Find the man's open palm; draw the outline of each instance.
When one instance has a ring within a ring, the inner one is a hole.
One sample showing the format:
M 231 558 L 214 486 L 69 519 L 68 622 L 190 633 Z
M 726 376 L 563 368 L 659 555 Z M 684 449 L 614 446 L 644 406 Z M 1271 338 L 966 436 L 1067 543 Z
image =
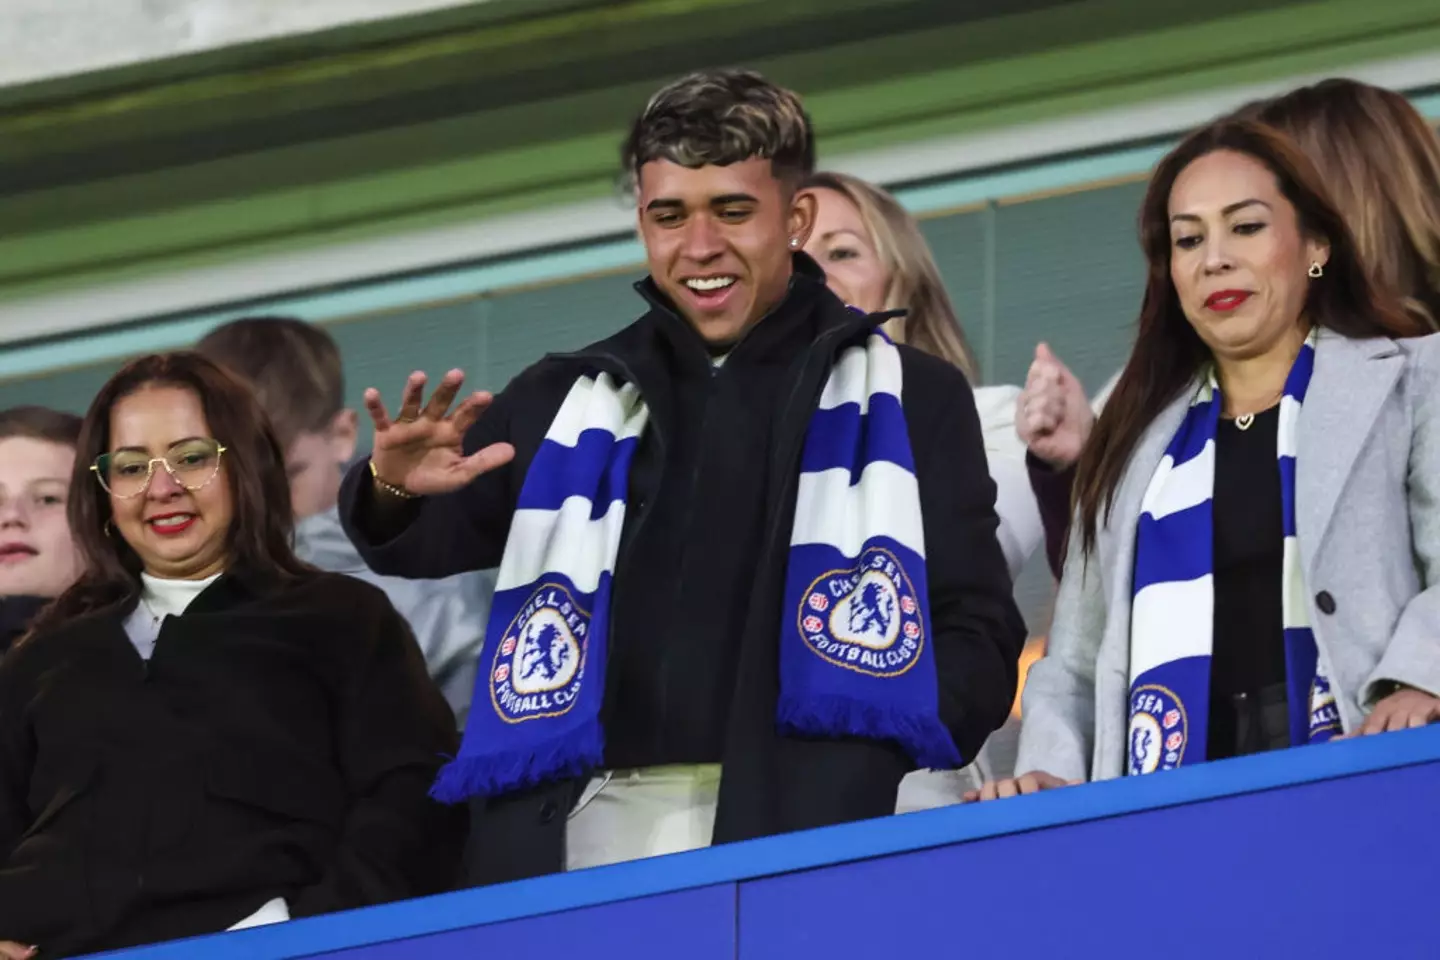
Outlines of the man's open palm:
M 450 407 L 464 381 L 463 372 L 457 369 L 446 374 L 428 402 L 422 403 L 427 376 L 417 370 L 408 377 L 402 396 L 400 410 L 392 421 L 376 388 L 366 389 L 363 402 L 374 424 L 375 434 L 372 462 L 379 480 L 418 496 L 448 493 L 462 488 L 482 474 L 508 463 L 514 457 L 514 447 L 507 443 L 495 443 L 466 456 L 463 449 L 464 435 L 494 399 L 490 393 L 473 392 L 451 411 Z

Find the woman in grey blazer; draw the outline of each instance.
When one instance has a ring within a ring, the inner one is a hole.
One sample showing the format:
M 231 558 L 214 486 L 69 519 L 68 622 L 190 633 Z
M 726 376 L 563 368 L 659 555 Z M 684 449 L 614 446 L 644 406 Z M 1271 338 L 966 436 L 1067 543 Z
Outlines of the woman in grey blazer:
M 1247 121 L 1222 121 L 1187 138 L 1157 169 L 1142 207 L 1140 230 L 1150 269 L 1136 347 L 1081 459 L 1073 527 L 1047 656 L 1032 668 L 1026 685 L 1017 778 L 987 785 L 974 795 L 985 800 L 1093 779 L 1142 774 L 1239 754 L 1424 724 L 1440 716 L 1440 345 L 1394 298 L 1371 285 L 1350 235 L 1311 164 L 1283 134 Z

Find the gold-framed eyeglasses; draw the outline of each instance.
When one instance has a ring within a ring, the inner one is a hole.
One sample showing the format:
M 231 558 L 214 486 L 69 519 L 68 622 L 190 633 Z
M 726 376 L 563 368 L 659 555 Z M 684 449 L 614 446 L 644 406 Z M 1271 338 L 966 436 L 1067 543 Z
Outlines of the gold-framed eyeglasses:
M 218 473 L 221 457 L 227 448 L 216 440 L 208 438 L 192 438 L 173 444 L 163 457 L 150 458 L 145 451 L 125 450 L 101 454 L 90 467 L 101 485 L 111 495 L 121 499 L 129 499 L 143 494 L 149 487 L 156 465 L 160 464 L 179 485 L 192 492 L 204 488 Z

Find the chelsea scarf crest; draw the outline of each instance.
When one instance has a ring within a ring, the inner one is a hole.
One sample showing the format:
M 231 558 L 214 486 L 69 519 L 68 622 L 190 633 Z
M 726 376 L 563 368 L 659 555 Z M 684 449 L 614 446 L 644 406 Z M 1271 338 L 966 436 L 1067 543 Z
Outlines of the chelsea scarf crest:
M 1216 439 L 1222 395 L 1212 374 L 1200 387 L 1147 488 L 1137 530 L 1132 603 L 1127 771 L 1134 776 L 1206 760 L 1214 601 L 1213 558 L 1213 497 Z M 1296 536 L 1296 441 L 1299 416 L 1313 370 L 1315 334 L 1310 334 L 1288 373 L 1280 403 L 1276 453 L 1281 480 L 1283 547 L 1281 594 L 1291 745 L 1328 741 L 1340 731 L 1338 711 L 1322 667 L 1309 621 L 1304 576 Z
M 828 737 L 852 736 L 897 741 L 922 767 L 959 767 L 962 759 L 939 715 L 918 485 L 901 402 L 903 384 L 899 351 L 881 332 L 841 351 L 809 423 L 803 448 L 779 632 L 780 692 L 776 720 L 781 732 Z M 649 415 L 637 388 L 603 373 L 576 379 L 525 475 L 501 564 L 467 726 L 459 755 L 442 769 L 431 795 L 445 802 L 503 794 L 527 785 L 586 773 L 602 764 L 604 738 L 601 723 L 615 563 L 625 516 L 629 470 Z

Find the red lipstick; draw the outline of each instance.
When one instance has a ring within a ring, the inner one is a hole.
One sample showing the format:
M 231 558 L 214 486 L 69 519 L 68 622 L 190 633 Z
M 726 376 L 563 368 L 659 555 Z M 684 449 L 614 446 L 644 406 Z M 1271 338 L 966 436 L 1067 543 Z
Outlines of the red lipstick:
M 146 522 L 154 532 L 163 536 L 177 536 L 191 528 L 197 519 L 194 514 L 184 513 L 168 513 L 147 518 Z
M 1251 295 L 1248 291 L 1238 290 L 1222 290 L 1211 294 L 1205 301 L 1205 307 L 1218 312 L 1229 312 L 1237 309 L 1247 301 Z

